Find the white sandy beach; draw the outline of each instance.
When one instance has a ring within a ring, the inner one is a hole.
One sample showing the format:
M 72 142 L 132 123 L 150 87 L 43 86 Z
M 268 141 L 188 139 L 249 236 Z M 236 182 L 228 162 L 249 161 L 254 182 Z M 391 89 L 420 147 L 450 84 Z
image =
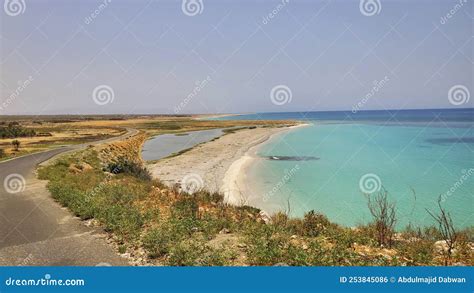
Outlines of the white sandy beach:
M 293 126 L 287 128 L 283 131 L 271 134 L 266 141 L 250 147 L 245 154 L 233 162 L 228 169 L 222 181 L 222 185 L 220 191 L 224 194 L 226 202 L 236 205 L 252 205 L 256 201 L 262 202 L 262 199 L 255 199 L 252 197 L 258 196 L 248 189 L 248 184 L 249 180 L 248 175 L 248 168 L 254 164 L 259 159 L 256 154 L 258 150 L 262 145 L 270 140 L 270 138 L 274 138 L 278 135 L 290 130 L 301 127 L 307 126 L 309 124 L 301 124 Z M 264 208 L 261 205 L 260 208 Z
M 194 181 L 192 183 L 212 192 L 218 191 L 224 194 L 226 202 L 237 205 L 249 204 L 249 193 L 246 189 L 247 185 L 246 170 L 256 160 L 255 153 L 260 145 L 274 135 L 298 127 L 305 126 L 305 124 L 301 124 L 296 126 L 280 128 L 261 128 L 240 130 L 234 133 L 224 135 L 218 139 L 197 146 L 185 153 L 175 157 L 166 158 L 148 166 L 154 177 L 158 178 L 166 184 L 170 186 L 176 184 L 188 184 L 188 181 Z

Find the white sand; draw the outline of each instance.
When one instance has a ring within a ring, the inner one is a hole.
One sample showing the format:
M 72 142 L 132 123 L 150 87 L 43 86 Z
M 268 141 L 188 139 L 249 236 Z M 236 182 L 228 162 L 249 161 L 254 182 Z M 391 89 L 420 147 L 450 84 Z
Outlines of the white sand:
M 254 146 L 250 147 L 244 155 L 235 161 L 234 161 L 225 174 L 222 185 L 220 190 L 224 195 L 226 202 L 236 205 L 251 205 L 255 200 L 251 197 L 254 195 L 248 188 L 248 183 L 251 179 L 248 178 L 248 168 L 258 160 L 256 153 L 263 144 L 269 141 L 269 138 L 266 141 Z M 285 128 L 288 130 L 308 126 L 310 124 L 301 124 Z M 278 135 L 285 132 L 278 132 L 268 136 L 274 138 Z M 262 202 L 260 198 L 259 202 Z
M 185 184 L 190 180 L 203 186 L 199 186 L 212 192 L 217 191 L 224 193 L 225 201 L 234 205 L 248 204 L 248 192 L 245 190 L 247 185 L 246 170 L 255 161 L 255 153 L 259 145 L 267 140 L 274 135 L 296 127 L 304 126 L 305 124 L 283 128 L 261 128 L 240 130 L 234 133 L 225 135 L 216 140 L 199 145 L 187 152 L 175 157 L 160 160 L 154 164 L 150 164 L 149 168 L 154 176 L 170 186 L 177 184 Z
M 247 154 L 245 155 L 233 162 L 227 171 L 222 181 L 223 183 L 220 190 L 224 195 L 225 202 L 235 205 L 243 205 L 248 203 L 249 195 L 247 189 L 246 178 L 245 174 L 241 173 L 242 171 L 247 169 L 251 165 L 254 160 L 254 157 Z

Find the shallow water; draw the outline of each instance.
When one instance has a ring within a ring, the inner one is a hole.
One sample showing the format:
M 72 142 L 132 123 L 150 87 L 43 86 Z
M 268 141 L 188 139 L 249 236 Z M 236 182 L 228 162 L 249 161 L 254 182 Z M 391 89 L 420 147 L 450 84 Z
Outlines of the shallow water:
M 210 130 L 196 131 L 183 134 L 165 134 L 154 137 L 145 142 L 142 151 L 142 158 L 148 161 L 161 159 L 183 150 L 193 147 L 198 144 L 209 141 L 222 135 L 223 133 L 222 129 L 212 129 Z
M 474 225 L 473 209 L 474 187 L 474 130 L 471 116 L 464 111 L 458 116 L 450 111 L 442 117 L 449 117 L 444 121 L 433 121 L 431 116 L 424 113 L 417 118 L 404 113 L 397 119 L 386 123 L 382 118 L 364 114 L 364 121 L 333 121 L 327 124 L 328 114 L 324 118 L 326 122 L 318 121 L 317 117 L 309 115 L 309 119 L 314 125 L 296 129 L 277 136 L 258 149 L 257 154 L 260 158 L 248 171 L 247 178 L 254 178 L 248 184 L 252 185 L 254 204 L 270 211 L 288 210 L 288 202 L 291 215 L 300 216 L 312 209 L 325 214 L 333 221 L 348 226 L 354 226 L 361 223 L 367 223 L 370 219 L 367 203 L 366 193 L 375 193 L 384 188 L 389 192 L 389 198 L 397 203 L 398 227 L 403 227 L 409 223 L 418 226 L 425 226 L 435 224 L 425 209 L 436 210 L 437 199 L 441 194 L 444 199 L 443 203 L 450 212 L 457 227 L 464 227 Z M 319 160 L 269 160 L 268 157 L 317 157 Z M 283 114 L 284 119 L 296 119 L 295 115 Z M 271 114 L 268 118 L 278 119 L 278 114 Z M 425 122 L 419 117 L 427 117 Z

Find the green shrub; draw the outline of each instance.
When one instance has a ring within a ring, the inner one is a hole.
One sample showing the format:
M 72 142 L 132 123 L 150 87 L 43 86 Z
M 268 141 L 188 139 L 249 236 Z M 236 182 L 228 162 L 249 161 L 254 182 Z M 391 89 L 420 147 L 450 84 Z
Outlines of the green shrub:
M 428 265 L 432 263 L 433 257 L 433 242 L 428 240 L 419 240 L 415 241 L 408 241 L 398 244 L 397 248 L 400 254 L 409 260 L 408 265 Z
M 431 227 L 425 227 L 421 236 L 422 238 L 427 240 L 436 241 L 442 239 L 442 235 L 441 234 L 437 228 L 433 226 L 429 226 Z
M 180 242 L 170 250 L 170 254 L 166 261 L 167 265 L 174 266 L 223 266 L 227 264 L 225 252 L 220 249 L 214 249 L 206 245 L 202 242 L 194 239 L 189 240 Z
M 289 220 L 288 216 L 284 213 L 282 212 L 278 212 L 271 216 L 273 225 L 277 227 L 279 227 L 286 230 Z
M 472 248 L 471 249 L 472 243 L 472 234 L 473 230 L 472 227 L 471 227 L 459 232 L 458 241 L 454 255 L 454 260 L 455 262 L 462 263 L 468 266 L 474 266 L 474 254 Z
M 123 173 L 131 175 L 135 177 L 143 180 L 148 181 L 152 180 L 152 177 L 149 171 L 143 166 L 139 163 L 127 160 L 121 157 L 117 162 L 112 162 L 107 165 L 106 170 L 111 173 L 116 174 Z
M 35 130 L 23 127 L 18 124 L 18 123 L 14 122 L 10 122 L 7 127 L 0 127 L 0 138 L 7 138 L 28 137 L 32 137 L 36 135 L 36 134 Z
M 340 227 L 334 224 L 332 224 L 321 234 L 326 238 L 332 242 L 337 244 L 342 247 L 346 249 L 350 249 L 354 243 L 365 245 L 372 246 L 376 244 L 376 242 L 373 238 L 373 234 L 371 229 L 366 229 L 367 226 L 361 226 L 355 229 L 350 228 L 346 228 Z
M 289 236 L 285 237 L 276 233 L 273 226 L 269 225 L 264 225 L 254 224 L 244 231 L 246 234 L 245 241 L 248 246 L 248 250 L 247 251 L 250 264 L 255 265 L 273 265 L 277 263 L 285 262 L 286 258 L 286 254 L 284 248 L 289 243 Z
M 151 230 L 144 236 L 143 241 L 144 247 L 148 252 L 150 258 L 158 258 L 163 256 L 168 253 L 172 243 L 172 235 L 165 229 L 156 228 Z
M 197 225 L 199 229 L 204 235 L 208 239 L 212 239 L 218 233 L 225 228 L 229 230 L 229 231 L 234 230 L 233 220 L 225 215 L 221 216 L 217 216 L 208 214 L 205 214 L 202 218 L 197 221 Z
M 48 185 L 54 199 L 55 199 L 64 206 L 67 206 L 74 214 L 82 219 L 88 219 L 94 217 L 94 207 L 88 203 L 83 192 L 72 187 L 68 185 L 55 184 L 49 183 Z
M 190 195 L 184 195 L 184 196 L 180 198 L 174 203 L 173 204 L 171 208 L 172 216 L 179 219 L 186 218 L 196 219 L 198 215 L 198 209 L 199 207 L 197 201 L 195 197 Z
M 317 236 L 327 228 L 330 224 L 330 223 L 326 216 L 323 215 L 315 212 L 316 211 L 312 210 L 304 215 L 303 224 L 303 235 L 311 237 L 313 237 Z
M 212 204 L 222 203 L 223 201 L 223 195 L 219 193 L 215 192 L 211 192 L 204 190 L 198 190 L 200 191 L 196 191 L 193 195 L 199 201 L 205 203 L 214 203 Z
M 307 212 L 302 219 L 290 218 L 284 213 L 273 214 L 271 224 L 265 224 L 257 217 L 260 210 L 249 206 L 234 207 L 224 203 L 222 194 L 201 190 L 191 195 L 179 192 L 178 187 L 162 194 L 150 193 L 154 188 L 167 189 L 159 180 L 149 180 L 149 172 L 138 163 L 131 163 L 123 159 L 108 165 L 104 170 L 121 175 L 115 176 L 104 173 L 96 152 L 90 149 L 58 160 L 52 165 L 39 169 L 39 178 L 49 180 L 48 187 L 55 199 L 83 219 L 96 218 L 121 241 L 119 249 L 122 253 L 142 243 L 150 258 L 159 258 L 163 264 L 178 266 L 206 266 L 231 264 L 237 255 L 243 254 L 238 264 L 243 260 L 250 265 L 270 265 L 283 264 L 294 266 L 403 265 L 430 265 L 434 264 L 433 243 L 443 238 L 435 227 L 421 229 L 407 228 L 402 234 L 402 239 L 395 242 L 398 253 L 397 259 L 378 255 L 378 250 L 364 254 L 355 252 L 354 243 L 365 245 L 369 250 L 377 246 L 375 236 L 375 224 L 363 225 L 355 229 L 345 228 L 330 222 L 325 216 L 313 211 Z M 474 263 L 469 244 L 474 237 L 474 228 L 462 231 L 453 261 L 470 265 Z M 156 196 L 155 202 L 143 211 L 139 210 L 150 196 Z M 209 243 L 223 229 L 230 234 L 217 241 Z M 149 229 L 139 243 L 138 238 L 145 228 Z M 243 241 L 246 246 L 238 249 L 231 248 Z M 70 168 L 82 165 L 88 163 L 92 168 Z M 221 244 L 229 250 L 212 248 Z
M 99 215 L 99 219 L 105 222 L 106 230 L 117 233 L 120 237 L 128 239 L 133 239 L 137 237 L 143 224 L 143 218 L 140 212 L 135 208 L 131 206 L 113 205 L 108 207 L 102 206 L 106 210 L 101 211 Z
M 20 141 L 15 139 L 15 140 L 12 141 L 12 145 L 14 146 L 15 151 L 18 151 L 21 144 L 21 143 Z

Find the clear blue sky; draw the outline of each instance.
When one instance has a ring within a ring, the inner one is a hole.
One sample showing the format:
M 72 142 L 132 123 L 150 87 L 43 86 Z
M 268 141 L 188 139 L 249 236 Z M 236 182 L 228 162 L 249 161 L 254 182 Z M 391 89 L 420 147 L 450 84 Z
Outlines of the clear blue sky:
M 361 13 L 360 1 L 290 1 L 282 6 L 282 1 L 197 1 L 200 11 L 195 17 L 183 13 L 182 1 L 115 0 L 99 8 L 103 1 L 66 1 L 28 0 L 22 14 L 11 16 L 1 11 L 1 102 L 0 114 L 165 113 L 224 113 L 278 111 L 350 110 L 370 92 L 374 81 L 389 79 L 372 97 L 363 103 L 363 109 L 451 108 L 447 93 L 453 85 L 464 85 L 474 95 L 473 78 L 473 0 L 456 7 L 459 1 L 379 0 L 378 14 L 367 16 Z M 271 88 L 283 84 L 292 90 L 291 102 L 276 106 L 270 98 Z M 114 90 L 114 100 L 100 106 L 92 99 L 94 88 L 105 84 Z M 30 76 L 33 80 L 15 97 L 10 96 Z M 458 107 L 474 107 L 474 96 L 468 101 Z M 196 83 L 207 79 L 207 83 L 197 91 Z M 84 20 L 92 14 L 96 14 L 92 21 Z M 445 21 L 440 18 L 448 14 L 452 16 Z

